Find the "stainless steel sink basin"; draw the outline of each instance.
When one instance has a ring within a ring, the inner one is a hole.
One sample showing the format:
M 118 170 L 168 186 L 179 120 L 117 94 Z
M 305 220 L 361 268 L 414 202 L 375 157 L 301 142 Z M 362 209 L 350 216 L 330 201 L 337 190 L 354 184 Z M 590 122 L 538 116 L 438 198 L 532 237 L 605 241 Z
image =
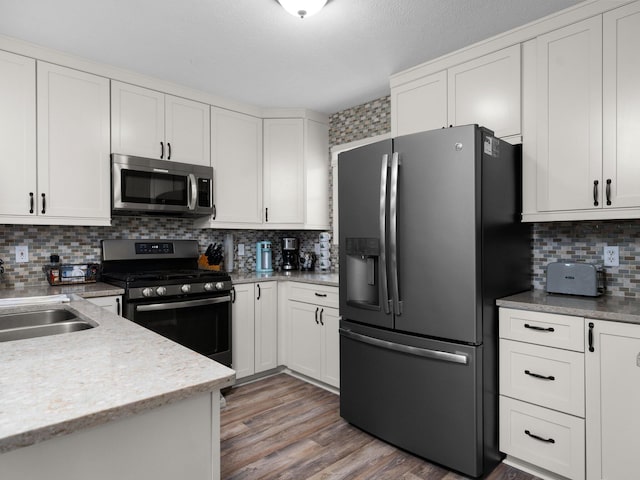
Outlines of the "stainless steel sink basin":
M 80 318 L 71 311 L 63 309 L 52 309 L 48 310 L 44 310 L 0 315 L 0 342 L 47 336 L 84 330 L 93 328 L 98 325 L 91 321 Z

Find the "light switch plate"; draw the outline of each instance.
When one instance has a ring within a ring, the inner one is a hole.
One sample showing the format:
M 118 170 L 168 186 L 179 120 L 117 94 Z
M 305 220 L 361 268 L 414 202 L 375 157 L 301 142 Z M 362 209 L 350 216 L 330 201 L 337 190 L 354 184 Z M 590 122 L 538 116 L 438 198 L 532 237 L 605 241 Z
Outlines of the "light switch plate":
M 245 254 L 245 248 L 244 244 L 240 243 L 237 246 L 237 252 L 238 256 L 244 256 Z
M 24 263 L 29 261 L 29 259 L 28 246 L 16 246 L 15 248 L 16 262 L 19 263 Z

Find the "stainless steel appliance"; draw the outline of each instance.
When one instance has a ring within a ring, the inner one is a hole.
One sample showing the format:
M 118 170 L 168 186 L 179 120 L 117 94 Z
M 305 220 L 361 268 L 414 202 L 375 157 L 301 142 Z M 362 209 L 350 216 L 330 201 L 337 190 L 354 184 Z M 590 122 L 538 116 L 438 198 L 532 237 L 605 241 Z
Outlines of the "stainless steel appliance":
M 204 216 L 214 214 L 213 197 L 213 168 L 204 166 L 116 154 L 112 154 L 112 213 L 117 214 L 152 214 L 170 216 Z
M 282 240 L 282 267 L 284 271 L 298 270 L 298 257 L 299 255 L 298 242 L 297 238 L 291 237 L 284 237 Z
M 497 418 L 497 317 L 496 298 L 530 288 L 530 228 L 520 222 L 520 148 L 498 140 L 488 130 L 471 125 L 414 134 L 372 144 L 339 155 L 340 308 L 340 407 L 341 415 L 351 423 L 395 445 L 454 470 L 476 477 L 488 472 L 499 462 Z
M 256 273 L 268 273 L 273 272 L 272 261 L 272 245 L 270 241 L 261 241 L 256 243 Z
M 226 272 L 198 269 L 197 261 L 199 250 L 198 242 L 194 240 L 103 240 L 101 244 L 102 256 L 102 280 L 126 289 L 123 299 L 123 316 L 128 319 L 227 366 L 231 366 L 231 305 L 232 285 L 230 277 Z

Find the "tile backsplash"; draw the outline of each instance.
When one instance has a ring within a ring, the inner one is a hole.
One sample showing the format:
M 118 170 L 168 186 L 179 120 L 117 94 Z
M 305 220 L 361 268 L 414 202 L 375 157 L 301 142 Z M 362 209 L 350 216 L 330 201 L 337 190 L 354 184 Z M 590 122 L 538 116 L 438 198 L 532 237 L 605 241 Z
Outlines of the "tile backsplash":
M 289 236 L 298 238 L 301 251 L 314 251 L 314 244 L 318 242 L 318 231 L 276 231 L 194 229 L 192 220 L 156 217 L 114 217 L 110 227 L 48 226 L 0 225 L 0 257 L 5 263 L 5 272 L 0 283 L 0 288 L 39 286 L 48 284 L 41 267 L 49 262 L 50 254 L 58 254 L 62 263 L 77 263 L 100 262 L 100 240 L 125 238 L 138 239 L 194 239 L 198 241 L 202 253 L 210 243 L 222 243 L 226 233 L 232 233 L 234 238 L 234 271 L 249 272 L 255 270 L 255 245 L 257 241 L 270 240 L 273 246 L 273 267 L 279 267 L 282 261 L 281 248 L 281 238 Z M 15 263 L 15 246 L 28 246 L 29 261 L 25 263 Z M 245 245 L 245 256 L 237 256 L 237 246 L 240 242 Z
M 607 285 L 607 295 L 631 297 L 640 297 L 640 220 L 626 220 L 624 221 L 592 221 L 535 223 L 533 230 L 533 280 L 533 288 L 544 289 L 546 284 L 546 267 L 548 263 L 561 260 L 588 262 L 602 265 L 604 261 L 603 250 L 604 246 L 619 246 L 619 267 L 604 267 Z

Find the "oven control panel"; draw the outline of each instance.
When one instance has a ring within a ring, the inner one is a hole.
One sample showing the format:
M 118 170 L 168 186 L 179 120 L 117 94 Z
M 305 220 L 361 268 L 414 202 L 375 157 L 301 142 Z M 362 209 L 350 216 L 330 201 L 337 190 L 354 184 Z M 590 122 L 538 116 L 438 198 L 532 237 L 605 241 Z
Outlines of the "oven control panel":
M 129 288 L 127 292 L 129 300 L 139 299 L 163 297 L 182 297 L 206 293 L 211 296 L 221 295 L 230 292 L 232 288 L 232 281 L 224 280 L 226 281 L 180 284 L 166 285 L 139 287 Z

